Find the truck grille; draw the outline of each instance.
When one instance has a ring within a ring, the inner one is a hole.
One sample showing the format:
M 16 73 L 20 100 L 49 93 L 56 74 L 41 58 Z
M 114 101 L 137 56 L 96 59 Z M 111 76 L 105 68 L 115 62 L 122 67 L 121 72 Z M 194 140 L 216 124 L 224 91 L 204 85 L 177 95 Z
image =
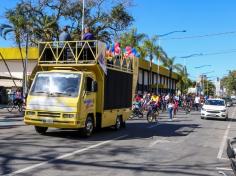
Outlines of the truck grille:
M 60 118 L 60 113 L 48 112 L 38 112 L 38 117 L 49 117 L 56 118 Z

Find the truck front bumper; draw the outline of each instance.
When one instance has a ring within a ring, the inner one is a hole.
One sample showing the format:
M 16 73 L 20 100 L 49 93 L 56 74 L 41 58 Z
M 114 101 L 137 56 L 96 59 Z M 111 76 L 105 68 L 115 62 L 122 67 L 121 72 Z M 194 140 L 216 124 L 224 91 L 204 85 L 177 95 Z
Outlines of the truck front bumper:
M 24 123 L 28 125 L 40 126 L 44 127 L 59 128 L 60 128 L 77 129 L 82 127 L 83 126 L 80 121 L 74 120 L 65 120 L 49 118 L 36 118 L 25 116 L 24 119 Z

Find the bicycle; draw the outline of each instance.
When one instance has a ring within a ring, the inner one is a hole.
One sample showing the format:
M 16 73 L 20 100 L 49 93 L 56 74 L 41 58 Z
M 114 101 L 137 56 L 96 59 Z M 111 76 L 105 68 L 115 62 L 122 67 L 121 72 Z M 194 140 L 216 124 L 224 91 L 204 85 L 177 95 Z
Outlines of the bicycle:
M 130 119 L 132 119 L 136 117 L 141 118 L 143 118 L 143 110 L 141 106 L 139 104 L 135 103 L 133 105 L 132 112 L 132 116 L 131 114 Z
M 159 112 L 158 107 L 155 106 L 157 105 L 151 104 L 147 106 L 148 111 L 147 114 L 147 120 L 150 124 L 154 119 L 157 123 L 157 117 L 159 116 Z
M 14 101 L 9 101 L 7 107 L 8 112 L 12 112 L 14 109 L 18 110 L 20 112 L 24 111 L 23 110 L 23 103 L 24 105 L 23 101 L 16 101 L 12 100 Z

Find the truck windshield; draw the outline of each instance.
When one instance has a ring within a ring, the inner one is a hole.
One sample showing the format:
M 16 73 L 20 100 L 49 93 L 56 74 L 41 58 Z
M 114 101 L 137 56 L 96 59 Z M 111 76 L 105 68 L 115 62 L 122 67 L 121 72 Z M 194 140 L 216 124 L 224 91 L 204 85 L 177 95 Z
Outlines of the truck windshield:
M 45 94 L 49 96 L 65 96 L 74 97 L 78 96 L 79 87 L 81 78 L 81 76 L 80 74 L 72 73 L 39 73 L 36 78 L 32 87 L 30 94 L 32 95 Z

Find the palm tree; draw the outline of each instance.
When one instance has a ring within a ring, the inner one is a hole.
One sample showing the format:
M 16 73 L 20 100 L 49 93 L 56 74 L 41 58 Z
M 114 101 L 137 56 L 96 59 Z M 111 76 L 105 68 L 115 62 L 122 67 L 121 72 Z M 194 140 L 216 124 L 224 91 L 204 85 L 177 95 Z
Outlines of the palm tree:
M 46 41 L 53 41 L 53 39 L 58 37 L 59 33 L 59 28 L 57 22 L 56 17 L 52 15 L 52 16 L 41 14 L 37 15 L 31 19 L 35 21 L 33 22 L 32 23 L 32 29 L 31 31 L 34 36 L 31 40 L 33 40 L 32 42 L 36 44 L 39 40 Z
M 141 53 L 145 54 L 143 55 L 149 57 L 150 66 L 149 67 L 149 74 L 148 79 L 149 91 L 151 91 L 151 86 L 149 85 L 152 85 L 152 63 L 154 59 L 154 58 L 158 52 L 159 48 L 160 47 L 156 44 L 158 39 L 158 37 L 157 36 L 153 36 L 153 37 L 149 39 L 150 38 L 146 38 L 143 42 L 142 48 L 143 52 Z
M 185 66 L 183 67 L 181 68 L 183 69 L 178 70 L 178 81 L 179 79 L 178 85 L 177 83 L 178 88 L 181 92 L 181 93 L 185 92 L 182 90 L 186 89 L 189 82 L 187 70 L 186 66 Z
M 137 48 L 139 47 L 139 43 L 147 36 L 143 33 L 138 33 L 136 28 L 131 29 L 129 32 L 124 33 L 120 38 L 121 44 L 122 47 L 131 46 L 133 48 Z
M 163 66 L 167 67 L 169 71 L 169 85 L 171 85 L 171 80 L 173 71 L 175 70 L 179 71 L 184 67 L 180 64 L 175 64 L 175 57 L 171 57 L 173 58 L 166 57 L 166 58 L 163 63 Z M 167 56 L 166 53 L 165 55 Z

